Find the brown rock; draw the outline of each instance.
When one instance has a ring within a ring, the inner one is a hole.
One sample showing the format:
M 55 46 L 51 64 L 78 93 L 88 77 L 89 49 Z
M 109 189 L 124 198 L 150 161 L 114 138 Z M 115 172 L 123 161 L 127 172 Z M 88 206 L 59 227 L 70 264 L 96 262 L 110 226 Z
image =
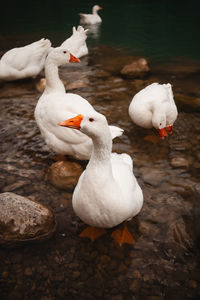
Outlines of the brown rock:
M 55 163 L 49 168 L 48 174 L 47 176 L 49 181 L 55 186 L 59 188 L 67 190 L 72 189 L 74 189 L 82 172 L 83 172 L 83 169 L 78 163 L 66 161 L 59 161 Z
M 121 74 L 126 76 L 138 78 L 139 76 L 139 78 L 143 77 L 148 74 L 150 70 L 149 69 L 148 63 L 146 59 L 145 58 L 141 58 L 139 59 L 134 61 L 130 64 L 124 66 L 121 71 Z
M 86 87 L 87 85 L 88 84 L 84 81 L 79 80 L 77 81 L 76 81 L 66 85 L 66 90 L 70 90 Z
M 189 164 L 188 160 L 183 157 L 174 157 L 173 159 L 172 157 L 171 163 L 172 167 L 178 168 L 179 167 L 188 167 L 189 165 Z
M 27 198 L 15 194 L 13 193 L 7 192 L 0 194 L 0 243 L 13 242 L 18 242 L 32 240 L 42 240 L 48 238 L 53 232 L 55 228 L 55 221 L 53 213 L 45 206 Z

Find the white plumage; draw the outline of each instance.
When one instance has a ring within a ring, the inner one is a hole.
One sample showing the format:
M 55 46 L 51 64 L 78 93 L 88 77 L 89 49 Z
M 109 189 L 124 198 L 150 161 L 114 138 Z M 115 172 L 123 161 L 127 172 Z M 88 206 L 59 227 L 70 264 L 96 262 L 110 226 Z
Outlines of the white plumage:
M 93 140 L 93 149 L 91 157 L 86 169 L 81 175 L 73 194 L 72 204 L 75 212 L 80 218 L 84 222 L 92 227 L 109 228 L 113 227 L 125 221 L 129 221 L 140 212 L 143 204 L 143 193 L 133 173 L 133 163 L 131 157 L 126 154 L 111 153 L 112 145 L 112 141 L 110 131 L 105 116 L 95 112 L 90 112 L 90 113 L 83 115 L 79 129 Z M 75 118 L 60 123 L 61 126 L 78 126 L 77 123 L 72 123 Z
M 5 53 L 2 57 L 0 61 L 0 79 L 7 81 L 23 79 L 23 78 L 36 77 L 42 70 L 44 66 L 45 60 L 51 47 L 51 42 L 47 39 L 42 39 L 30 44 L 23 47 L 14 48 Z
M 87 160 L 90 156 L 92 148 L 92 140 L 82 133 L 74 130 L 61 128 L 58 124 L 62 119 L 71 117 L 80 112 L 87 113 L 95 111 L 91 104 L 87 100 L 76 94 L 68 93 L 65 92 L 65 88 L 58 74 L 58 66 L 71 62 L 70 55 L 67 49 L 62 47 L 58 47 L 53 49 L 49 54 L 46 60 L 45 65 L 46 87 L 35 108 L 35 118 L 38 126 L 45 141 L 50 148 L 58 154 L 67 155 L 71 155 L 78 159 Z M 113 134 L 113 138 L 122 134 L 123 130 L 115 126 L 109 126 Z
M 66 48 L 74 55 L 78 58 L 80 58 L 88 54 L 88 48 L 86 42 L 87 36 L 86 34 L 88 30 L 87 28 L 85 31 L 83 27 L 79 25 L 77 28 L 73 27 L 72 32 L 72 36 L 70 37 L 61 44 L 61 47 L 65 47 Z
M 167 135 L 172 133 L 172 127 L 177 117 L 178 113 L 176 105 L 174 101 L 172 89 L 171 84 L 164 84 L 152 83 L 152 84 L 143 89 L 134 96 L 129 106 L 129 115 L 133 122 L 139 126 L 146 128 L 150 128 L 154 127 L 158 130 L 161 138 Z

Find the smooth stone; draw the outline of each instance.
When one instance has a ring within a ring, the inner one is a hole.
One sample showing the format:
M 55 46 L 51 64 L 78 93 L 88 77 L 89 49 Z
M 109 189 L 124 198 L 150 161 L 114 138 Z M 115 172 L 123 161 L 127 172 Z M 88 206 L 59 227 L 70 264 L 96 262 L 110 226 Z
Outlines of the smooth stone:
M 51 210 L 43 205 L 34 201 L 16 194 L 10 192 L 0 193 L 0 243 L 27 241 L 34 240 L 43 240 L 51 236 L 55 229 L 55 219 L 53 214 Z
M 35 85 L 37 91 L 40 93 L 43 93 L 44 89 L 45 91 L 46 83 L 46 78 L 42 78 L 36 83 L 36 87 Z M 67 87 L 67 82 L 63 80 L 62 81 L 65 87 L 66 85 Z
M 86 87 L 87 85 L 87 83 L 85 81 L 77 80 L 79 81 L 75 81 L 66 85 L 66 90 L 70 90 Z
M 145 58 L 141 58 L 137 60 L 136 60 L 131 63 L 124 66 L 121 71 L 121 74 L 126 76 L 131 77 L 141 78 L 147 75 L 149 72 L 150 71 L 147 60 Z
M 74 189 L 83 170 L 82 166 L 75 162 L 63 161 L 59 161 L 57 162 L 52 164 L 48 171 L 47 177 L 50 182 L 55 186 L 62 189 L 67 190 L 72 190 Z
M 151 185 L 156 186 L 160 184 L 163 181 L 167 179 L 167 174 L 164 172 L 158 169 L 150 168 L 142 167 L 144 168 L 141 168 L 142 175 L 143 181 Z
M 189 165 L 189 164 L 188 160 L 183 157 L 174 157 L 173 159 L 172 157 L 171 163 L 170 161 L 172 167 L 178 168 L 179 167 L 188 167 Z

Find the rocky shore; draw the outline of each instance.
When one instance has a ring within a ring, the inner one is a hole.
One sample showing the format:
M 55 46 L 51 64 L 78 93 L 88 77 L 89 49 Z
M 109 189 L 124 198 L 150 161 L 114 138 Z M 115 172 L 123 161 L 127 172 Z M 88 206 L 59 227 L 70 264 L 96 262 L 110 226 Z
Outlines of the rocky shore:
M 121 248 L 117 246 L 108 234 L 93 243 L 86 239 L 80 239 L 79 234 L 85 226 L 73 212 L 71 202 L 74 185 L 85 166 L 86 162 L 76 162 L 69 158 L 69 169 L 65 162 L 60 169 L 53 159 L 53 154 L 44 143 L 34 120 L 34 109 L 43 88 L 40 79 L 19 81 L 0 84 L 0 121 L 1 125 L 0 136 L 1 141 L 0 156 L 0 197 L 4 194 L 13 193 L 24 197 L 33 203 L 40 204 L 39 215 L 47 209 L 51 220 L 51 226 L 43 222 L 45 240 L 40 240 L 41 235 L 36 233 L 34 238 L 37 243 L 23 237 L 21 245 L 19 239 L 9 239 L 10 243 L 2 243 L 0 250 L 0 294 L 3 299 L 14 300 L 39 299 L 43 300 L 72 299 L 110 299 L 114 300 L 133 299 L 161 300 L 168 299 L 198 299 L 200 295 L 199 241 L 200 235 L 199 207 L 200 191 L 200 86 L 200 62 L 174 60 L 166 65 L 155 65 L 147 61 L 143 64 L 139 57 L 134 57 L 121 51 L 106 47 L 97 47 L 90 50 L 89 56 L 83 58 L 80 65 L 67 66 L 60 69 L 60 76 L 65 82 L 66 90 L 83 96 L 100 112 L 105 114 L 110 124 L 117 125 L 124 129 L 124 134 L 114 141 L 113 151 L 129 153 L 133 157 L 135 174 L 144 192 L 144 205 L 141 213 L 127 224 L 137 243 L 133 246 L 125 245 Z M 167 83 L 172 84 L 179 115 L 174 127 L 174 134 L 166 139 L 155 144 L 144 138 L 151 132 L 138 127 L 132 123 L 128 115 L 128 106 L 134 94 L 152 82 Z M 74 182 L 68 181 L 68 186 L 63 183 L 63 176 L 69 177 L 69 172 L 73 172 Z M 2 222 L 3 218 L 0 214 L 0 239 L 5 231 Z M 138 70 L 130 72 L 130 65 Z M 138 73 L 142 63 L 143 69 Z

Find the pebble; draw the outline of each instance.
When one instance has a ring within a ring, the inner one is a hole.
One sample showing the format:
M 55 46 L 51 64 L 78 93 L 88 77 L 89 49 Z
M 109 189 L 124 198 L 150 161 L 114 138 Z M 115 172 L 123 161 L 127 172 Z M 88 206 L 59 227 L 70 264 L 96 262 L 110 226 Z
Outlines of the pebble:
M 141 58 L 137 60 L 136 60 L 131 63 L 126 65 L 122 68 L 121 73 L 123 75 L 125 75 L 129 77 L 142 78 L 148 74 L 150 70 L 147 60 L 145 58 Z
M 189 162 L 186 158 L 182 157 L 175 157 L 171 159 L 171 163 L 170 161 L 172 167 L 176 168 L 183 167 L 187 167 L 189 166 Z

